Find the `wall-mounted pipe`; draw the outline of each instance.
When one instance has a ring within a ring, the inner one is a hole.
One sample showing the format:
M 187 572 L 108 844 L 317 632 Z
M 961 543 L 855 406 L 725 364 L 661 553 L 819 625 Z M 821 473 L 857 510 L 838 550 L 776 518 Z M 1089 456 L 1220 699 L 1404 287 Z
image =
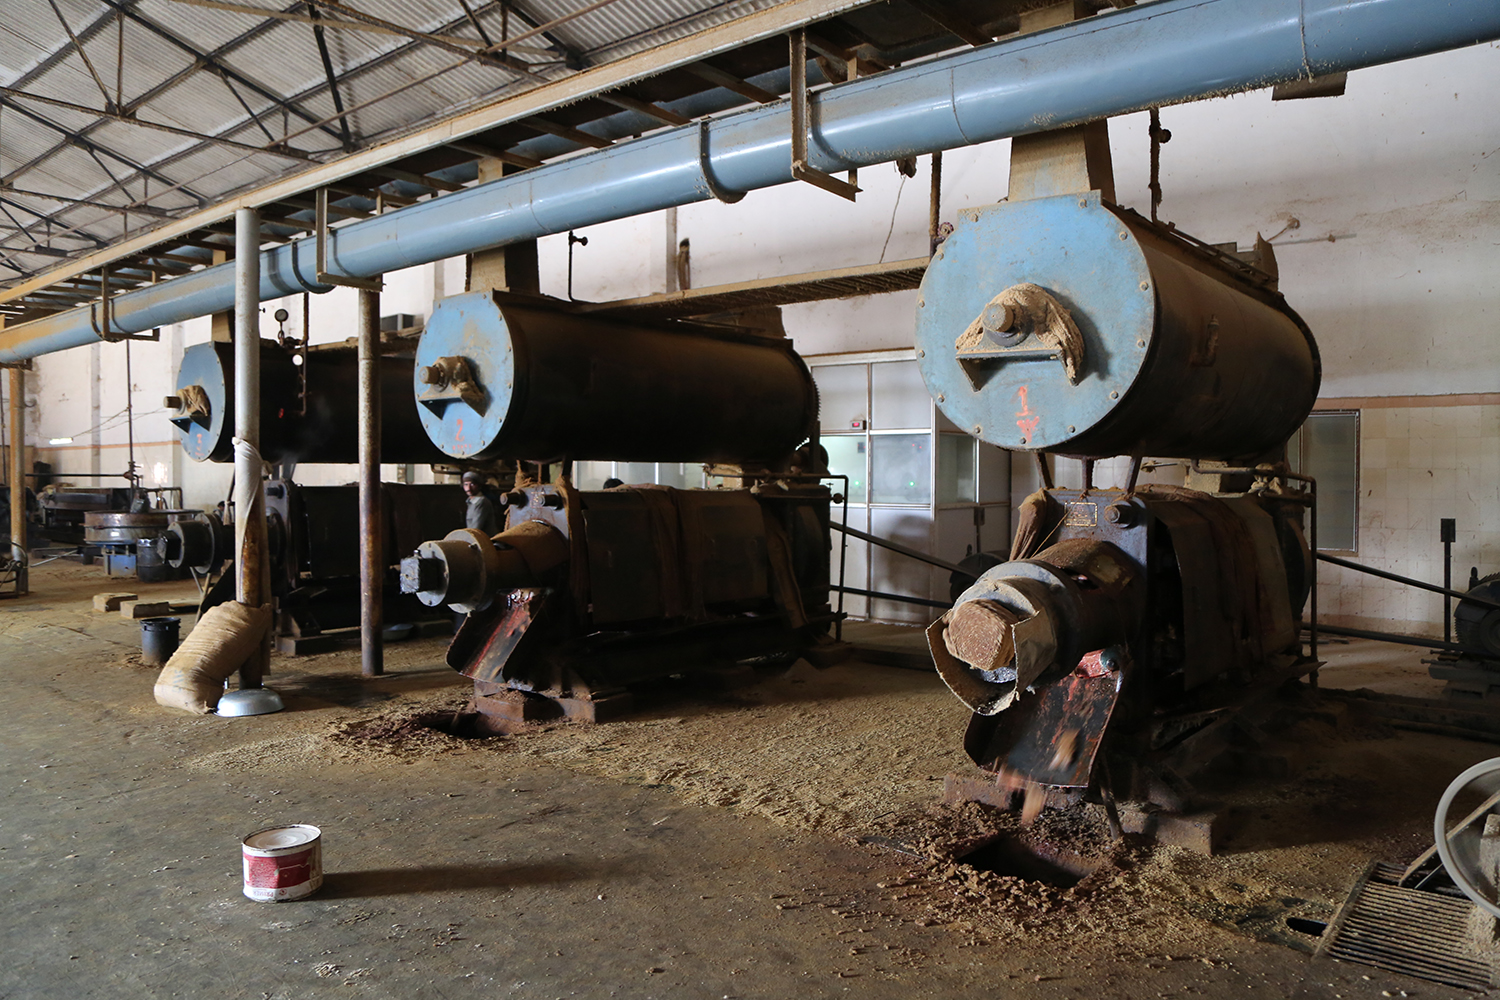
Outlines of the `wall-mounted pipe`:
M 830 88 L 813 98 L 811 164 L 830 173 L 1159 106 L 1386 63 L 1500 38 L 1500 5 L 1491 0 L 1455 0 L 1439 5 L 1417 0 L 1158 0 Z M 709 199 L 714 191 L 740 192 L 787 183 L 791 178 L 790 105 L 780 103 L 647 136 L 342 227 L 331 237 L 330 260 L 339 273 L 367 277 L 500 245 Z M 229 309 L 233 301 L 232 267 L 221 265 L 118 296 L 111 311 L 114 326 L 133 332 Z M 19 360 L 92 342 L 98 335 L 87 307 L 0 331 L 0 361 Z M 262 253 L 261 299 L 328 287 L 316 282 L 311 238 Z

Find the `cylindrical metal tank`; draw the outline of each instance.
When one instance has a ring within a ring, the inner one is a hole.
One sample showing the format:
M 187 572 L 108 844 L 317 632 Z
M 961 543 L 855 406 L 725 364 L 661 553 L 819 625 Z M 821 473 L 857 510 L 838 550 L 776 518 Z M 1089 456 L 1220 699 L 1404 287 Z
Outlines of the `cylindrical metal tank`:
M 771 463 L 789 456 L 810 434 L 817 415 L 817 397 L 810 371 L 785 340 L 749 335 L 684 332 L 576 314 L 538 303 L 520 302 L 489 292 L 471 292 L 445 298 L 435 307 L 418 345 L 414 378 L 419 415 L 428 436 L 448 455 L 462 458 L 569 459 L 633 461 Z
M 959 224 L 932 260 L 919 297 L 916 337 L 922 376 L 939 407 L 957 426 L 998 447 L 1098 458 L 1127 454 L 1222 459 L 1257 457 L 1287 440 L 1311 410 L 1320 384 L 1320 361 L 1312 334 L 1266 278 L 1219 253 L 1132 213 L 1103 204 L 1096 192 L 1015 202 L 961 212 Z
M 292 352 L 270 340 L 261 340 L 261 453 L 266 462 L 355 463 L 358 456 L 356 352 L 352 349 L 312 350 L 306 356 L 308 395 L 304 414 L 301 376 Z M 233 455 L 234 362 L 232 344 L 211 342 L 188 347 L 181 361 L 175 398 L 181 405 L 168 411 L 184 450 L 197 461 L 231 462 Z M 382 422 L 381 455 L 382 462 L 428 464 L 447 460 L 422 432 L 410 395 L 413 363 L 411 358 L 381 357 Z

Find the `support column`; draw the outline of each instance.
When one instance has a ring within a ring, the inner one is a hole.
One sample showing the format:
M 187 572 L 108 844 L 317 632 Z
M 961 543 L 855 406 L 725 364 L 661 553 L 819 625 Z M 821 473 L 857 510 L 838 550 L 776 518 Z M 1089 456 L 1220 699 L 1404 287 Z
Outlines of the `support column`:
M 361 666 L 363 676 L 371 677 L 383 674 L 383 592 L 385 562 L 380 473 L 381 407 L 380 376 L 380 296 L 377 291 L 359 290 L 357 338 L 360 579 Z
M 263 462 L 260 455 L 260 351 L 259 318 L 260 265 L 260 217 L 255 209 L 243 208 L 236 210 L 234 363 L 236 601 L 258 608 L 271 601 L 263 479 Z M 269 662 L 270 631 L 239 671 L 240 691 L 228 694 L 220 701 L 220 714 L 255 715 L 282 709 L 281 699 L 262 685 Z
M 26 493 L 24 469 L 25 436 L 24 421 L 24 369 L 12 366 L 9 371 L 9 419 L 11 434 L 8 477 L 11 491 L 10 520 L 11 555 L 15 571 L 15 592 L 18 597 L 29 592 L 28 565 L 29 554 L 26 543 Z

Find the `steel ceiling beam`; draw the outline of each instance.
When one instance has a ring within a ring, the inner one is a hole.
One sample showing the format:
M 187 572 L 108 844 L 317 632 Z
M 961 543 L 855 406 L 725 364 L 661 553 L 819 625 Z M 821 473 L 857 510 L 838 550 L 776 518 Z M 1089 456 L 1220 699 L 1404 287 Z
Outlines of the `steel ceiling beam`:
M 456 44 L 443 37 L 409 28 L 359 11 L 335 0 L 305 0 L 310 12 L 316 7 L 338 12 L 346 17 L 383 28 L 393 34 L 402 35 L 425 45 L 449 52 L 483 65 L 514 71 L 502 61 L 493 58 L 486 52 Z
M 78 37 L 73 31 L 55 0 L 47 0 L 59 23 L 63 28 L 74 48 L 98 87 L 102 94 L 107 106 L 112 106 L 114 101 Z
M 206 66 L 214 69 L 244 107 L 244 101 L 229 83 L 229 79 L 242 79 L 237 75 L 226 70 L 217 59 L 259 36 L 276 25 L 275 21 L 268 21 L 231 39 L 210 53 L 202 53 L 178 39 L 167 38 L 195 55 L 195 63 L 130 104 L 133 110 L 158 94 L 175 85 Z M 412 42 L 374 58 L 346 73 L 342 79 L 348 80 L 370 70 L 377 68 L 415 48 L 417 43 Z M 275 107 L 286 110 L 294 106 L 300 106 L 300 102 L 320 92 L 326 84 L 320 84 L 287 98 L 272 94 L 269 98 Z M 305 121 L 311 121 L 313 126 L 337 140 L 341 139 L 339 132 L 325 126 L 337 118 L 318 120 L 305 110 L 288 111 Z M 154 161 L 153 166 L 160 168 L 201 151 L 208 144 L 200 143 Z M 0 180 L 0 184 L 34 166 L 42 160 L 68 146 L 60 144 Z M 118 11 L 136 0 L 103 0 Z M 119 188 L 118 183 L 92 192 L 96 197 Z M 173 185 L 156 193 L 156 197 L 176 189 L 178 185 Z M 83 131 L 91 131 L 103 122 L 89 124 Z M 260 125 L 259 118 L 247 108 L 256 124 Z M 488 0 L 486 7 L 491 6 L 499 0 Z M 161 31 L 147 23 L 148 30 Z M 132 176 L 124 179 L 126 183 L 136 178 Z M 246 123 L 240 123 L 233 127 L 238 128 Z M 62 215 L 65 209 L 56 214 Z M 461 20 L 451 23 L 459 24 Z
M 213 67 L 225 79 L 231 74 L 217 59 L 256 38 L 276 25 L 274 21 L 267 21 L 227 41 L 211 53 L 203 53 L 169 33 L 164 37 L 186 50 L 195 59 L 191 65 L 153 87 L 129 103 L 125 111 L 134 112 L 161 94 L 181 83 L 206 66 Z M 104 0 L 111 11 L 84 31 L 98 32 L 115 14 L 129 17 L 132 21 L 159 35 L 164 31 L 130 10 L 137 0 Z M 0 187 L 69 147 L 70 143 L 65 141 L 55 145 L 0 179 Z M 200 145 L 156 161 L 155 166 L 163 167 L 204 147 Z M 122 183 L 116 182 L 90 193 L 97 197 L 120 188 Z M 98 119 L 78 131 L 85 136 L 104 124 L 104 119 Z M 18 79 L 15 85 L 24 86 L 41 75 L 34 71 Z M 271 94 L 268 98 L 279 107 L 285 107 L 285 101 Z M 70 209 L 63 209 L 47 219 L 58 218 Z M 124 179 L 124 184 L 136 179 L 137 174 Z M 181 186 L 168 181 L 170 191 Z M 201 206 L 206 199 L 197 196 L 197 200 Z
M 288 113 L 309 122 L 318 120 L 313 113 L 224 63 L 220 57 L 277 26 L 277 22 L 269 20 L 222 45 L 211 53 L 202 51 L 164 26 L 132 9 L 125 0 L 102 0 L 110 7 L 122 12 L 131 20 L 199 61 L 241 84 Z M 337 134 L 328 129 L 329 136 L 337 138 Z
M 42 59 L 34 66 L 12 82 L 13 86 L 24 87 L 47 73 L 66 59 L 72 50 L 72 44 L 68 43 L 60 46 Z M 79 40 L 85 44 L 106 27 L 114 18 L 114 12 L 107 10 L 95 19 L 87 24 L 76 33 Z M 139 0 L 121 0 L 125 3 L 132 4 Z
M 0 94 L 88 114 L 134 126 L 163 132 L 203 142 L 263 155 L 270 155 L 307 162 L 319 162 L 308 152 L 283 146 L 267 148 L 143 119 L 135 115 L 109 109 L 101 110 L 67 101 L 0 86 Z
M 348 119 L 338 87 L 338 76 L 334 69 L 328 48 L 324 29 L 317 8 L 308 3 L 308 8 L 313 21 L 312 29 L 316 45 L 325 74 L 328 90 L 335 109 L 339 128 L 342 148 L 347 152 L 354 148 Z M 315 122 L 313 127 L 321 127 L 322 122 Z
M 395 26 L 387 27 L 377 24 L 288 11 L 276 11 L 241 3 L 228 2 L 224 0 L 169 0 L 175 3 L 278 20 L 312 24 L 321 22 L 325 27 L 343 30 L 355 30 L 397 37 L 410 37 L 410 32 Z M 458 36 L 429 33 L 431 37 L 450 43 L 478 49 L 488 45 L 488 39 L 481 42 Z M 301 1 L 296 6 L 305 5 Z
M 521 36 L 533 31 L 546 39 L 564 59 L 566 67 L 578 72 L 589 67 L 586 55 L 565 42 L 553 32 L 547 29 L 548 19 L 542 18 L 529 11 L 514 0 L 510 0 L 506 5 L 512 16 L 516 17 L 528 26 L 528 32 L 522 32 Z M 601 0 L 588 9 L 601 7 L 615 0 Z M 494 46 L 505 49 L 508 40 L 503 40 Z M 587 9 L 576 12 L 573 16 L 578 16 L 589 11 Z
M 215 206 L 197 211 L 162 227 L 117 241 L 113 246 L 0 289 L 0 302 L 9 301 L 58 277 L 91 271 L 115 259 L 142 253 L 177 236 L 231 216 L 237 207 L 266 205 L 286 196 L 305 193 L 391 162 L 445 145 L 460 143 L 500 125 L 567 105 L 751 43 L 779 36 L 793 28 L 869 6 L 881 0 L 785 0 L 777 5 L 538 87 L 525 93 L 502 97 L 382 144 L 228 197 Z M 384 62 L 380 56 L 360 69 Z M 494 8 L 492 0 L 478 11 Z
M 1368 67 L 1500 39 L 1500 7 L 1491 0 L 1448 0 L 1438 17 L 1424 0 L 1160 0 L 829 87 L 813 98 L 811 165 L 828 173 L 1230 93 L 1258 89 L 1283 81 Z M 332 234 L 328 253 L 340 275 L 363 278 L 475 251 L 792 181 L 790 107 L 783 105 L 757 108 L 625 142 L 342 227 Z M 220 311 L 235 301 L 233 270 L 218 264 L 186 276 L 114 297 L 111 323 L 127 334 Z M 93 342 L 100 336 L 84 309 L 0 331 L 0 362 L 17 361 Z M 306 242 L 262 252 L 261 301 L 301 291 L 327 291 Z
M 125 156 L 86 137 L 82 131 L 71 130 L 43 116 L 39 115 L 10 98 L 0 98 L 0 103 L 65 137 L 67 141 L 63 145 L 69 145 L 109 157 L 143 175 L 154 178 L 170 185 L 176 185 L 201 205 L 207 203 L 208 198 L 144 165 L 137 163 Z M 124 181 L 116 181 L 113 187 L 118 187 L 134 178 L 129 178 Z M 14 177 L 15 173 L 6 177 L 6 182 Z

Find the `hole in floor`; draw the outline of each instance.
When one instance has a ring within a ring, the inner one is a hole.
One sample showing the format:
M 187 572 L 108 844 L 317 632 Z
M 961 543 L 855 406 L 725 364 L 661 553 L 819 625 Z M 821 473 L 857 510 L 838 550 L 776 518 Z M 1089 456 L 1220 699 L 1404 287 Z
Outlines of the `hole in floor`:
M 953 860 L 981 871 L 1042 883 L 1060 888 L 1071 888 L 1096 869 L 1099 865 L 1073 855 L 1046 855 L 1035 851 L 1020 841 L 1002 836 Z
M 496 734 L 483 730 L 479 724 L 480 718 L 477 712 L 460 710 L 456 712 L 443 711 L 423 713 L 412 718 L 411 723 L 415 726 L 439 732 L 461 739 L 487 738 Z
M 1327 928 L 1327 922 L 1294 916 L 1285 918 L 1285 922 L 1288 928 L 1299 933 L 1314 936 L 1321 936 Z

